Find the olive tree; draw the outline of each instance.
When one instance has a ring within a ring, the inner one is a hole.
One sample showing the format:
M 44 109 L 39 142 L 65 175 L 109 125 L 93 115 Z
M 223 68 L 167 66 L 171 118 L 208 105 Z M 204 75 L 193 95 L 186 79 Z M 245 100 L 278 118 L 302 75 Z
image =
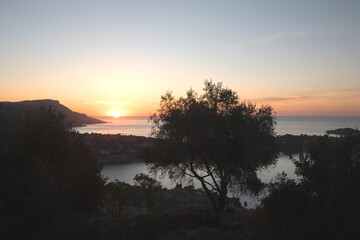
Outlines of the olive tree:
M 216 225 L 221 225 L 221 217 L 225 207 L 226 197 L 229 191 L 240 192 L 247 191 L 255 193 L 261 189 L 262 184 L 256 173 L 258 169 L 274 163 L 277 156 L 274 127 L 276 122 L 272 107 L 266 105 L 259 107 L 250 102 L 240 101 L 237 93 L 230 89 L 223 87 L 221 82 L 216 84 L 211 81 L 205 81 L 204 93 L 200 95 L 192 90 L 188 91 L 186 97 L 175 98 L 170 91 L 161 97 L 159 111 L 149 117 L 152 124 L 152 135 L 155 139 L 154 147 L 149 155 L 148 162 L 152 170 L 166 174 L 173 179 L 182 179 L 188 177 L 196 179 L 200 182 L 212 205 Z

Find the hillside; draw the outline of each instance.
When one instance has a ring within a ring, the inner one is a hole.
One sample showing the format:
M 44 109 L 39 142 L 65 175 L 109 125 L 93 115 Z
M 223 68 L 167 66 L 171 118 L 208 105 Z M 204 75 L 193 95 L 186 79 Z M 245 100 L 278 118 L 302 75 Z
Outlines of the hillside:
M 39 113 L 41 106 L 51 106 L 61 113 L 65 115 L 65 121 L 68 123 L 72 123 L 72 127 L 76 127 L 88 124 L 104 123 L 104 121 L 89 117 L 85 114 L 75 112 L 66 107 L 56 100 L 45 99 L 43 100 L 38 100 L 15 102 L 0 102 L 0 119 L 2 123 L 8 124 L 20 119 L 28 117 L 29 118 L 33 118 Z

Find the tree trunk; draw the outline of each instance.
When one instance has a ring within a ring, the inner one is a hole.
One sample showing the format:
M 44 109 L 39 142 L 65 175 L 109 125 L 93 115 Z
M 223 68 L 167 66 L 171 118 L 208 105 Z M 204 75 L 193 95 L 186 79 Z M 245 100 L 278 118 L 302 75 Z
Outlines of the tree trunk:
M 215 225 L 217 227 L 222 227 L 222 216 L 224 212 L 226 200 L 226 193 L 220 193 L 218 200 L 217 198 L 217 202 L 214 206 L 213 204 L 214 217 Z
M 219 194 L 216 198 L 214 195 L 209 189 L 206 185 L 203 177 L 199 176 L 191 165 L 190 165 L 192 173 L 194 174 L 197 179 L 201 182 L 203 189 L 209 198 L 211 202 L 213 209 L 214 218 L 215 226 L 217 227 L 221 227 L 222 223 L 221 219 L 225 208 L 226 197 L 227 193 L 227 184 L 223 184 L 226 182 L 222 181 L 220 188 L 217 186 L 219 190 Z

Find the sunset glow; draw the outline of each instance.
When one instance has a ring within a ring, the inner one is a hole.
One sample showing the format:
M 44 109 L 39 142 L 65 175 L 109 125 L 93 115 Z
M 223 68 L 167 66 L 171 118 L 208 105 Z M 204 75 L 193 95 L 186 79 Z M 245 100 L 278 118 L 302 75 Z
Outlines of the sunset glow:
M 75 1 L 58 1 L 54 2 L 40 1 L 31 2 L 4 1 L 0 3 L 0 43 L 0 101 L 17 101 L 41 99 L 56 99 L 72 110 L 92 116 L 146 116 L 157 111 L 161 95 L 171 89 L 176 97 L 183 96 L 190 87 L 200 93 L 205 79 L 213 79 L 238 92 L 240 99 L 273 106 L 278 115 L 347 115 L 360 116 L 360 26 L 360 2 L 345 3 L 341 1 L 324 4 L 318 3 L 307 4 L 302 1 L 294 1 L 276 4 L 265 1 L 258 3 L 254 1 L 216 2 L 201 1 L 197 1 L 141 2 L 141 3 L 117 1 L 106 3 L 102 1 L 89 1 L 88 5 Z
M 112 114 L 113 117 L 117 118 L 121 116 L 120 112 L 118 111 L 114 111 Z

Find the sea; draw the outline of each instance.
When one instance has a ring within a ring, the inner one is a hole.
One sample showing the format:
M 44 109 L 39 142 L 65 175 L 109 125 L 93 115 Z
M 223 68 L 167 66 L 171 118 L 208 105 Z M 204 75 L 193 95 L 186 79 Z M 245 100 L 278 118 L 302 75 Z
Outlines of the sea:
M 301 117 L 285 116 L 277 116 L 276 135 L 283 135 L 287 134 L 298 135 L 304 134 L 311 135 L 324 135 L 327 130 L 333 130 L 339 128 L 360 128 L 360 116 L 350 117 L 343 117 L 305 116 Z M 101 124 L 93 124 L 76 128 L 75 129 L 81 133 L 90 133 L 113 134 L 132 135 L 149 137 L 151 130 L 151 124 L 148 120 L 148 117 L 120 118 L 110 118 L 95 117 L 108 122 Z M 108 183 L 116 179 L 133 185 L 133 177 L 138 173 L 149 173 L 148 169 L 145 163 L 138 162 L 136 163 L 114 164 L 107 164 L 103 165 L 102 175 L 107 178 Z M 295 173 L 295 166 L 288 155 L 280 154 L 276 164 L 266 169 L 259 170 L 257 174 L 263 182 L 268 183 L 275 178 L 278 174 L 283 172 L 287 174 L 289 178 L 298 179 L 298 177 Z M 265 193 L 257 196 L 253 196 L 244 194 L 229 194 L 233 197 L 239 197 L 241 203 L 246 202 L 248 208 L 254 208 L 260 204 L 262 198 L 267 195 Z M 154 176 L 161 182 L 162 186 L 169 189 L 174 187 L 178 182 L 173 182 L 167 177 Z M 196 181 L 190 182 L 182 182 L 183 186 L 191 184 L 196 188 L 201 188 L 200 183 Z M 299 157 L 295 154 L 294 158 Z
M 360 116 L 350 117 L 330 117 L 318 116 L 314 117 L 310 116 L 297 117 L 289 116 L 279 116 L 277 119 L 276 131 L 277 135 L 291 134 L 296 135 L 304 134 L 311 135 L 324 135 L 327 130 L 333 130 L 339 128 L 360 128 Z M 148 120 L 148 117 L 107 118 L 101 117 L 94 117 L 108 122 L 101 124 L 92 124 L 75 128 L 75 129 L 81 133 L 89 133 L 114 134 L 133 135 L 149 137 L 151 130 L 151 124 Z

